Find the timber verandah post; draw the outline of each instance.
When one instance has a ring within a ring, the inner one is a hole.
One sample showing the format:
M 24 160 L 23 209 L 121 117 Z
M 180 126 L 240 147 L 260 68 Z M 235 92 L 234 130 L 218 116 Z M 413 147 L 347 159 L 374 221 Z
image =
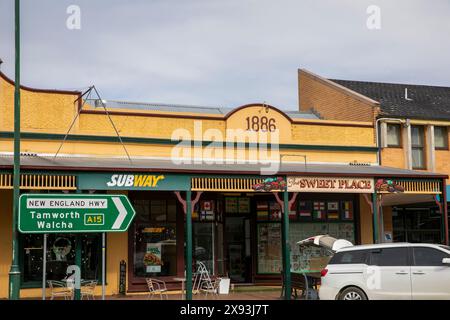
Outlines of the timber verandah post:
M 378 208 L 378 199 L 377 194 L 375 191 L 372 195 L 372 203 L 373 223 L 373 240 L 374 244 L 379 243 L 379 227 Z
M 174 192 L 178 200 L 183 206 L 183 211 L 186 216 L 186 223 L 185 227 L 186 243 L 185 262 L 186 268 L 185 272 L 186 288 L 186 300 L 192 300 L 192 249 L 193 245 L 192 236 L 192 209 L 199 200 L 200 196 L 204 192 L 198 191 L 194 200 L 192 200 L 192 193 L 191 189 L 186 191 L 186 199 L 183 200 L 181 196 L 179 190 Z
M 192 300 L 192 245 L 193 247 L 192 240 L 192 211 L 191 194 L 191 190 L 186 191 L 186 300 Z
M 284 286 L 285 290 L 284 295 L 285 300 L 291 300 L 291 290 L 290 257 L 290 250 L 288 240 L 289 242 L 289 216 L 290 208 L 289 197 L 289 193 L 286 189 L 283 192 L 283 215 L 282 238 L 283 265 L 284 279 Z

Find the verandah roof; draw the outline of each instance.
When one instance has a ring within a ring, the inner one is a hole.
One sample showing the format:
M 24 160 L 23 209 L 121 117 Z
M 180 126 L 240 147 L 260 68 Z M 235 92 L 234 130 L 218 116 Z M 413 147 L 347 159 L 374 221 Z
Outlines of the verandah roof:
M 126 158 L 84 157 L 76 156 L 72 157 L 66 156 L 59 156 L 55 158 L 51 156 L 21 156 L 21 168 L 26 170 L 99 171 L 124 171 L 147 172 L 174 172 L 200 174 L 238 174 L 261 175 L 261 168 L 267 168 L 268 164 L 252 164 L 248 163 L 242 164 L 231 163 L 215 164 L 211 165 L 204 163 L 199 164 L 191 163 L 176 164 L 169 159 L 155 159 L 133 158 L 131 162 Z M 319 164 L 287 163 L 281 163 L 276 175 L 340 176 L 351 177 L 380 177 L 430 179 L 446 179 L 449 175 L 423 171 L 416 171 L 382 166 L 368 165 Z M 13 155 L 0 155 L 0 169 L 12 169 L 13 165 Z

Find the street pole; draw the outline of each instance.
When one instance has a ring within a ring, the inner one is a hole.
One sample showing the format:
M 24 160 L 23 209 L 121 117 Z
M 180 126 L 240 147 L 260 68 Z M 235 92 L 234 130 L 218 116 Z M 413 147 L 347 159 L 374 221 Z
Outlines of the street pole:
M 42 287 L 42 300 L 46 300 L 46 273 L 47 255 L 47 234 L 43 234 L 43 262 Z
M 192 209 L 191 194 L 191 190 L 186 191 L 186 300 L 192 300 L 192 243 Z
M 105 298 L 106 274 L 105 276 L 106 271 L 105 267 L 106 261 L 106 234 L 104 231 L 102 234 L 102 300 L 105 300 Z
M 18 300 L 20 297 L 20 282 L 19 249 L 17 223 L 19 203 L 20 187 L 20 0 L 15 0 L 15 81 L 14 104 L 14 159 L 13 182 L 13 202 L 12 237 L 12 261 L 9 273 L 9 300 Z

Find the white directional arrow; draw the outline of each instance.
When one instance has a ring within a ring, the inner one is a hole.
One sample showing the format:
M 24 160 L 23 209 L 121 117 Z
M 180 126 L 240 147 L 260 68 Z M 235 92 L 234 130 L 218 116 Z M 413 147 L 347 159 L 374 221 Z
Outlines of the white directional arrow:
M 121 200 L 117 197 L 113 197 L 112 200 L 116 206 L 119 212 L 119 214 L 112 227 L 112 229 L 120 229 L 121 226 L 123 222 L 127 215 L 127 211 L 123 205 Z

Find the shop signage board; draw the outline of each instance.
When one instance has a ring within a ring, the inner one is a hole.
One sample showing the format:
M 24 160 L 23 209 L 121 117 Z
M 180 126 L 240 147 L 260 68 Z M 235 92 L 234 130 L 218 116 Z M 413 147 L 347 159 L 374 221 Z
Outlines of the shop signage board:
M 24 194 L 20 196 L 19 205 L 19 211 L 18 228 L 21 233 L 77 233 L 100 232 L 117 232 L 126 231 L 131 223 L 135 215 L 135 211 L 127 197 L 122 195 L 62 194 Z
M 326 177 L 292 176 L 287 176 L 287 190 L 290 192 L 315 192 L 338 193 L 374 193 L 374 179 L 370 178 L 360 178 L 338 177 Z
M 82 190 L 137 190 L 160 191 L 178 191 L 189 190 L 190 186 L 190 176 L 186 175 L 181 175 L 166 173 L 131 173 L 121 172 L 119 173 L 82 173 L 78 174 L 78 188 Z

